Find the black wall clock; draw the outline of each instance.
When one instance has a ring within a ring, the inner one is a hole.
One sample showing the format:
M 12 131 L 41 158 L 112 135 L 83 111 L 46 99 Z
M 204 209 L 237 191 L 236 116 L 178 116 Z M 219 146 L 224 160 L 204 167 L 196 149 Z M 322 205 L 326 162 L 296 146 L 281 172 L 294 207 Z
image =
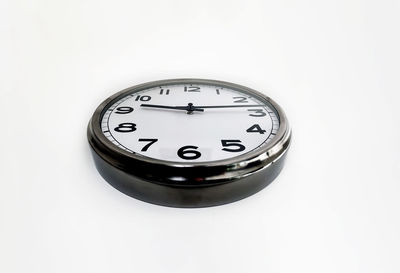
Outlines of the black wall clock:
M 263 94 L 243 86 L 221 81 L 196 79 L 175 79 L 151 82 L 128 88 L 106 99 L 96 110 L 88 125 L 88 138 L 96 166 L 101 175 L 113 186 L 124 193 L 141 200 L 161 205 L 179 207 L 201 207 L 219 205 L 242 199 L 264 188 L 277 176 L 282 168 L 291 137 L 291 133 L 285 114 L 279 105 Z

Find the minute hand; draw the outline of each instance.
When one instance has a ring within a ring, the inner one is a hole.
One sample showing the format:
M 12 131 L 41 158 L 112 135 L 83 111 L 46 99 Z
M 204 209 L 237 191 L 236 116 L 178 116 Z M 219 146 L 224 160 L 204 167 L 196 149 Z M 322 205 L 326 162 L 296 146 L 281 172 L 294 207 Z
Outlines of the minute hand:
M 259 105 L 219 105 L 211 106 L 213 105 L 205 106 L 193 106 L 197 109 L 214 108 L 229 108 L 246 107 L 265 107 L 266 105 L 261 104 Z

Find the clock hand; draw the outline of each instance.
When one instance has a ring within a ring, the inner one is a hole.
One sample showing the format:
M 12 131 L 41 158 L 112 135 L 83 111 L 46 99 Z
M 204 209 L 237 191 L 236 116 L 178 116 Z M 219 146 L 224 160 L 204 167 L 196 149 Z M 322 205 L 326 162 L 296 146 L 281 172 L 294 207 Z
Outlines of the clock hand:
M 139 105 L 142 107 L 157 108 L 166 109 L 183 110 L 189 112 L 187 113 L 192 113 L 193 111 L 197 111 L 204 112 L 204 109 L 199 109 L 196 107 L 194 107 L 192 103 L 190 103 L 186 106 L 171 106 L 163 105 L 147 104 L 143 104 Z
M 158 108 L 167 109 L 182 110 L 187 111 L 187 114 L 191 114 L 194 112 L 192 111 L 197 111 L 204 112 L 205 107 L 206 108 L 235 108 L 242 107 L 240 108 L 257 107 L 263 107 L 267 105 L 261 105 L 263 104 L 257 105 L 219 105 L 211 106 L 213 105 L 205 106 L 195 106 L 191 103 L 190 103 L 186 106 L 168 106 L 164 105 L 144 104 L 139 105 L 142 107 Z
M 209 106 L 194 106 L 195 109 L 199 109 L 212 108 L 229 108 L 246 107 L 265 107 L 266 105 L 261 104 L 259 105 L 221 105 L 211 106 L 213 105 Z

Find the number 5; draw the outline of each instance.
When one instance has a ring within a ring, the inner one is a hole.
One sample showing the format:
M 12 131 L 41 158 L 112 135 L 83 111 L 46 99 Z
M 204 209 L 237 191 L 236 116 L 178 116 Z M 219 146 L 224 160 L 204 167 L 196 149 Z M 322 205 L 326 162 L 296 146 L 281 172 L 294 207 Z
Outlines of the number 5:
M 242 142 L 239 140 L 221 140 L 222 146 L 225 147 L 236 147 L 236 149 L 228 148 L 223 148 L 222 150 L 230 152 L 239 152 L 245 150 L 245 146 L 241 144 L 237 143 L 238 142 Z

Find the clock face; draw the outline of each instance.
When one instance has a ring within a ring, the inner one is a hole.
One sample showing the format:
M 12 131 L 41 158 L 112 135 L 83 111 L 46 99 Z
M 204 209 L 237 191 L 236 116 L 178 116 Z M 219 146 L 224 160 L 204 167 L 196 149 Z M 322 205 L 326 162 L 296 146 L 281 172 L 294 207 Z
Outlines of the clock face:
M 268 143 L 275 137 L 280 126 L 279 118 L 277 112 L 269 102 L 263 97 L 251 92 L 213 84 L 182 83 L 150 87 L 144 90 L 128 92 L 125 96 L 119 98 L 104 109 L 101 121 L 101 128 L 105 137 L 116 146 L 128 152 L 142 155 L 150 158 L 174 162 L 207 162 L 228 159 L 244 154 L 259 148 Z

